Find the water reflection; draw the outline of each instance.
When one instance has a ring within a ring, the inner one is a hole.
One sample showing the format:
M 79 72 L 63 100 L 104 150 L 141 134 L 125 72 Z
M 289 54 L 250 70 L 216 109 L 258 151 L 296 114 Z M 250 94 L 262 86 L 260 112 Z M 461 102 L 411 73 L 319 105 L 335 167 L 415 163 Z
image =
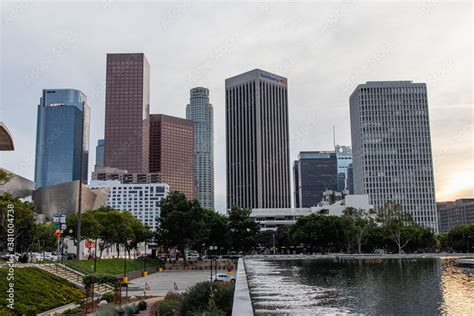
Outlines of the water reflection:
M 460 315 L 474 315 L 474 285 L 472 271 L 456 267 L 452 259 L 359 259 L 334 260 L 314 259 L 312 260 L 278 260 L 274 261 L 258 260 L 246 260 L 252 299 L 256 313 L 261 315 L 270 314 L 290 314 L 295 315 L 324 314 L 410 315 L 435 315 L 439 314 Z

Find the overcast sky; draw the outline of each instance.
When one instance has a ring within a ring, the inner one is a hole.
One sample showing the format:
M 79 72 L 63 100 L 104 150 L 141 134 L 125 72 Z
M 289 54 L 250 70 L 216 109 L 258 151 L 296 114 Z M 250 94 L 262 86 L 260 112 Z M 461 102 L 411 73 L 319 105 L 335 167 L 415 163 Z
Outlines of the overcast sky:
M 151 112 L 184 117 L 190 88 L 201 86 L 209 88 L 215 115 L 215 168 L 216 208 L 223 211 L 225 207 L 225 122 L 224 79 L 255 68 L 260 68 L 288 78 L 291 162 L 301 150 L 328 150 L 333 148 L 332 125 L 336 125 L 336 143 L 350 146 L 349 96 L 357 84 L 376 80 L 410 80 L 427 83 L 430 113 L 437 197 L 438 201 L 463 197 L 474 197 L 474 136 L 472 53 L 472 6 L 469 2 L 424 1 L 388 2 L 305 2 L 290 3 L 229 1 L 212 2 L 190 1 L 166 2 L 154 1 L 137 3 L 106 0 L 94 2 L 2 2 L 1 41 L 1 85 L 0 120 L 7 125 L 14 137 L 15 151 L 1 153 L 0 166 L 31 179 L 34 178 L 34 165 L 37 109 L 42 88 L 73 88 L 81 90 L 88 96 L 91 109 L 91 141 L 89 167 L 91 172 L 95 161 L 95 144 L 104 134 L 105 72 L 106 53 L 115 52 L 144 52 L 151 66 Z

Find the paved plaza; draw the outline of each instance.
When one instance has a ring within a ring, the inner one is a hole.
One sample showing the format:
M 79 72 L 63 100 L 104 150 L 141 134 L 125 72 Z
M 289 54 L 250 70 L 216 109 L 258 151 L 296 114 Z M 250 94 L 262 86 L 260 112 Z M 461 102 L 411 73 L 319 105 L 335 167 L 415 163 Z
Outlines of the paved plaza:
M 190 271 L 169 271 L 154 273 L 147 276 L 135 279 L 129 281 L 129 296 L 134 295 L 143 295 L 143 290 L 145 286 L 146 282 L 150 289 L 146 295 L 161 296 L 171 291 L 182 292 L 191 286 L 202 281 L 208 281 L 210 276 L 210 270 L 192 270 Z M 227 273 L 224 271 L 218 271 L 218 273 Z M 177 289 L 176 291 L 174 286 L 176 282 Z

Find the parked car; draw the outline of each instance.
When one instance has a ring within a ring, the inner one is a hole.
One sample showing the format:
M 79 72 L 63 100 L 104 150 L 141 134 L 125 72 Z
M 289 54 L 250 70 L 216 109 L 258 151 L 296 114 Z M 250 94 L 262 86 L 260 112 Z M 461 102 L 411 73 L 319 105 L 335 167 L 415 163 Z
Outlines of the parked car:
M 234 276 L 230 276 L 226 274 L 217 274 L 212 276 L 212 280 L 210 281 L 217 282 L 228 282 L 235 283 L 235 278 Z M 211 279 L 210 276 L 209 279 Z
M 200 258 L 198 254 L 190 254 L 186 256 L 186 260 L 190 262 L 192 262 L 200 260 Z

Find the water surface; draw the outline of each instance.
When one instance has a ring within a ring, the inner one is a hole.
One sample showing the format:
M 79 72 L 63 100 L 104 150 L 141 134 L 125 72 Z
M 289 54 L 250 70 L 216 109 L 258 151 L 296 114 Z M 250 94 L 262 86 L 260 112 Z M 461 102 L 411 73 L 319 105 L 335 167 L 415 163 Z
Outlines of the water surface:
M 275 260 L 245 259 L 253 305 L 257 315 L 289 314 L 294 315 L 348 314 L 385 315 L 474 315 L 474 270 L 457 267 L 453 259 L 427 258 L 421 259 L 345 259 L 341 260 L 325 259 L 291 260 Z

